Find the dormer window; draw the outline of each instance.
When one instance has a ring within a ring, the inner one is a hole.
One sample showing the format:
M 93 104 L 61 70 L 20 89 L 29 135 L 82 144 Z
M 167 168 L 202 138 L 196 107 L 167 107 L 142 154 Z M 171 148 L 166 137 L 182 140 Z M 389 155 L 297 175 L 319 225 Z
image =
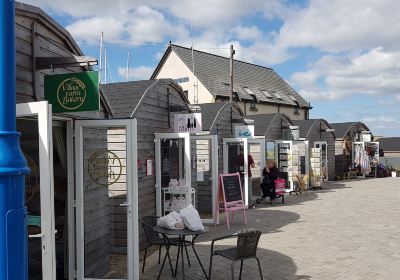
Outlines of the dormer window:
M 251 96 L 255 96 L 255 94 L 251 89 L 247 87 L 243 87 L 243 88 L 245 91 L 247 93 Z
M 258 111 L 257 107 L 256 103 L 257 105 L 257 100 L 255 96 L 253 96 L 253 98 L 250 102 L 250 110 L 253 111 Z
M 267 90 L 261 90 L 262 93 L 268 98 L 272 98 L 271 94 L 269 94 Z
M 276 91 L 270 90 L 269 93 L 275 97 L 275 98 L 283 100 L 282 96 L 279 95 Z

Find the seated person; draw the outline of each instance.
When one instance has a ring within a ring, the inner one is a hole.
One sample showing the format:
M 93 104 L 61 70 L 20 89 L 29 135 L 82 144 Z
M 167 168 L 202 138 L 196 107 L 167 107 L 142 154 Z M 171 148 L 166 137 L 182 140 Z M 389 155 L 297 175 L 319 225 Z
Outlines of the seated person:
M 272 160 L 268 160 L 264 169 L 262 173 L 263 177 L 262 182 L 260 186 L 262 190 L 263 194 L 263 199 L 264 199 L 269 196 L 271 203 L 272 203 L 277 196 L 276 197 L 275 190 L 275 180 L 280 177 L 280 172 L 278 168 L 277 167 L 276 161 Z

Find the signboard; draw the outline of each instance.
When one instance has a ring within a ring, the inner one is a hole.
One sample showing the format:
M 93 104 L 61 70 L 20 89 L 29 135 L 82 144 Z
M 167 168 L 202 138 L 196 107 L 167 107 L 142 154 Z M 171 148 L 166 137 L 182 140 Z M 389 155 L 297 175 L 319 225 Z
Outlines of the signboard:
M 254 125 L 236 125 L 235 128 L 235 138 L 254 138 Z
M 290 129 L 283 129 L 282 132 L 283 139 L 288 140 L 299 140 L 299 129 L 292 129 L 288 128 Z
M 98 72 L 83 72 L 79 73 L 75 73 L 51 75 L 46 75 L 44 78 L 44 86 L 45 98 L 52 106 L 52 111 L 56 113 L 67 112 L 98 111 L 100 108 L 100 103 L 98 83 Z
M 219 221 L 219 211 L 224 210 L 226 214 L 226 219 L 228 229 L 229 227 L 229 212 L 239 211 L 243 211 L 245 224 L 247 224 L 247 218 L 245 204 L 243 198 L 242 186 L 240 177 L 239 173 L 234 173 L 230 174 L 219 174 L 219 182 L 217 200 L 216 199 L 217 207 L 216 220 Z M 223 203 L 223 207 L 220 206 L 220 203 Z
M 221 186 L 223 190 L 223 197 L 226 202 L 242 201 L 242 189 L 241 184 L 240 177 L 237 172 L 232 174 L 227 174 L 221 175 Z
M 361 136 L 361 142 L 370 142 L 372 141 L 372 137 L 371 133 L 362 133 Z
M 201 113 L 192 113 L 190 114 L 175 114 L 174 117 L 174 132 L 177 133 L 187 132 L 192 133 L 197 133 L 202 132 L 202 117 Z

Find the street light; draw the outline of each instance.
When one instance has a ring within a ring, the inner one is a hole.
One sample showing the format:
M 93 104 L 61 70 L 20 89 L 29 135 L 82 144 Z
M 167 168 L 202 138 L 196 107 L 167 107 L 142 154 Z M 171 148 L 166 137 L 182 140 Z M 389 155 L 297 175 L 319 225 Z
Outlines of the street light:
M 29 173 L 29 168 L 20 148 L 19 139 L 20 134 L 16 130 L 16 68 L 15 57 L 16 53 L 15 46 L 15 4 L 13 0 L 0 1 L 0 280 L 27 280 L 27 223 L 25 201 L 25 175 Z

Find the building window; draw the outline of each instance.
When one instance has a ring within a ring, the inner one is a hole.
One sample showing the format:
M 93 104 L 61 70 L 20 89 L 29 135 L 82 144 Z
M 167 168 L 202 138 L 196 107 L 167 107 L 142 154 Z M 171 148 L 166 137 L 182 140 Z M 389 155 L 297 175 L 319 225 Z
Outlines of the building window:
M 247 87 L 243 87 L 243 88 L 245 91 L 247 93 L 251 96 L 255 96 L 255 94 L 251 89 Z
M 289 99 L 291 99 L 293 101 L 297 101 L 297 99 L 292 95 L 288 95 Z
M 253 100 L 251 100 L 250 105 L 250 110 L 253 111 L 258 111 L 256 104 L 257 104 L 257 101 L 255 96 L 253 96 Z
M 183 91 L 186 98 L 188 98 L 188 90 L 185 90 Z

